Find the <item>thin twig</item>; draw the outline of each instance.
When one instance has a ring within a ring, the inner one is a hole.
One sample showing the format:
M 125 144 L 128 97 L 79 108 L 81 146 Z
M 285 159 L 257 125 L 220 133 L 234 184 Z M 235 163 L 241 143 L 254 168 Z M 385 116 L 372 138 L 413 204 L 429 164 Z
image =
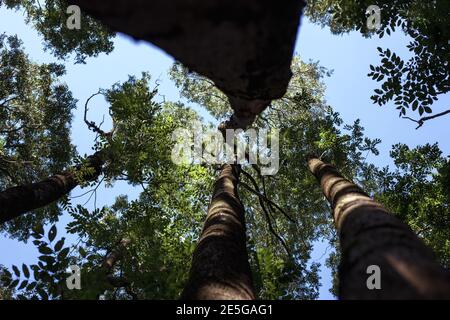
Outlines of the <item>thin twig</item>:
M 263 182 L 264 194 L 260 194 L 268 204 L 273 206 L 283 214 L 287 219 L 293 223 L 296 223 L 294 219 L 287 214 L 281 207 L 267 197 L 267 194 L 265 188 L 265 184 L 263 180 Z M 245 176 L 251 180 L 253 185 L 257 185 L 256 181 L 249 173 L 242 169 L 242 174 L 243 172 Z M 262 176 L 262 175 L 257 171 L 259 174 L 261 178 Z M 260 168 L 256 169 L 259 170 L 259 169 Z M 258 190 L 259 192 L 259 187 Z
M 96 195 L 96 193 L 97 190 L 101 184 L 104 180 L 105 178 L 103 177 L 99 182 L 95 188 L 89 191 L 90 193 L 91 191 L 91 194 L 88 199 L 83 205 L 84 206 L 89 202 L 94 194 Z M 95 202 L 94 205 L 94 209 L 96 209 L 95 206 L 96 208 L 96 204 Z M 96 203 L 96 196 L 95 197 L 95 201 Z
M 87 118 L 88 106 L 91 99 L 98 95 L 104 95 L 103 91 L 99 90 L 98 92 L 92 95 L 86 100 L 84 114 L 84 121 L 88 127 L 89 129 L 108 140 L 110 140 L 110 139 L 113 134 L 115 129 L 114 120 L 112 117 L 113 124 L 113 128 L 110 132 L 106 132 L 100 128 L 101 124 L 105 121 L 103 119 L 99 127 L 94 121 L 89 121 Z
M 405 116 L 401 117 L 404 119 L 407 119 L 414 122 L 418 124 L 418 125 L 416 128 L 416 130 L 423 126 L 424 122 L 439 117 L 443 116 L 450 113 L 450 109 L 434 115 L 423 117 L 417 120 L 413 119 L 409 117 Z
M 269 230 L 280 242 L 283 246 L 289 256 L 291 255 L 289 250 L 283 238 L 274 230 L 270 216 L 266 208 L 265 204 L 263 200 L 264 196 L 259 192 L 253 189 L 245 183 L 241 181 L 238 183 L 248 190 L 258 196 L 258 200 L 266 218 L 268 224 Z M 258 187 L 255 180 L 253 179 L 252 183 L 253 183 L 255 188 L 258 189 Z

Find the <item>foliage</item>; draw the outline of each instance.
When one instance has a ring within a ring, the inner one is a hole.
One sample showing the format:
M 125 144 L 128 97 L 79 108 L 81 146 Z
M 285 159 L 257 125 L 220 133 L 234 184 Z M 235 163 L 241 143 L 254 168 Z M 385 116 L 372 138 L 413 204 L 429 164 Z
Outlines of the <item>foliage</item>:
M 1 294 L 8 298 L 36 299 L 177 299 L 187 279 L 192 254 L 201 231 L 217 169 L 214 165 L 196 164 L 175 165 L 172 160 L 172 150 L 175 144 L 172 135 L 177 128 L 189 128 L 193 121 L 202 119 L 193 109 L 179 102 L 156 102 L 157 88 L 151 88 L 150 74 L 144 73 L 139 77 L 130 76 L 127 81 L 99 91 L 108 102 L 113 129 L 106 133 L 88 120 L 88 127 L 97 133 L 94 149 L 105 153 L 107 159 L 100 182 L 84 184 L 95 194 L 100 183 L 111 189 L 118 181 L 125 181 L 141 192 L 134 200 L 124 195 L 117 197 L 114 204 L 100 208 L 89 209 L 84 205 L 73 206 L 66 198 L 59 203 L 72 219 L 66 226 L 67 237 L 77 239 L 65 247 L 65 238 L 58 239 L 55 224 L 44 231 L 45 219 L 15 220 L 16 231 L 26 240 L 30 229 L 34 244 L 40 255 L 36 264 L 0 269 Z M 436 252 L 444 265 L 449 265 L 449 228 L 448 213 L 450 162 L 444 158 L 436 145 L 429 145 L 411 150 L 405 145 L 396 145 L 391 155 L 397 167 L 394 172 L 365 163 L 369 153 L 377 154 L 380 140 L 367 138 L 359 120 L 350 125 L 343 122 L 338 113 L 325 103 L 323 78 L 331 73 L 316 63 L 304 63 L 296 56 L 292 63 L 293 76 L 285 96 L 273 102 L 256 120 L 255 128 L 280 130 L 280 168 L 275 176 L 262 176 L 259 166 L 244 164 L 238 191 L 244 205 L 247 222 L 248 249 L 258 297 L 264 299 L 314 299 L 318 297 L 320 265 L 310 257 L 315 241 L 326 238 L 335 249 L 327 261 L 327 266 L 334 267 L 338 264 L 337 241 L 329 206 L 320 191 L 314 178 L 306 169 L 306 157 L 312 153 L 337 166 L 343 175 L 359 184 L 409 224 Z M 23 160 L 30 153 L 43 159 L 32 173 L 16 171 L 17 181 L 48 175 L 63 168 L 70 162 L 79 163 L 68 138 L 71 111 L 75 103 L 66 87 L 63 95 L 51 98 L 58 86 L 56 80 L 63 70 L 56 65 L 39 66 L 31 63 L 21 50 L 18 40 L 13 37 L 3 47 L 1 71 L 9 81 L 0 86 L 0 93 L 6 107 L 5 124 L 10 132 L 2 135 L 6 141 L 18 133 L 27 153 L 3 144 L 8 156 Z M 227 119 L 232 112 L 227 99 L 208 79 L 187 71 L 181 64 L 175 64 L 170 73 L 184 98 L 203 107 L 219 122 Z M 69 265 L 81 266 L 82 290 L 67 290 L 65 284 Z M 106 268 L 103 263 L 119 246 L 123 239 L 130 240 L 112 266 Z M 15 125 L 37 126 L 32 132 L 24 129 L 14 130 L 8 121 L 14 115 Z M 46 115 L 49 109 L 56 103 L 61 114 Z M 33 113 L 20 111 L 25 106 L 30 106 Z M 5 185 L 12 182 L 6 177 L 0 176 Z M 204 129 L 218 126 L 202 123 Z M 17 91 L 19 97 L 6 102 Z M 55 142 L 59 148 L 50 149 Z
M 171 137 L 175 129 L 189 126 L 193 120 L 202 120 L 191 109 L 179 103 L 155 103 L 156 89 L 150 90 L 150 76 L 145 73 L 139 78 L 131 77 L 125 82 L 101 91 L 110 105 L 113 128 L 109 133 L 99 132 L 95 149 L 107 151 L 108 157 L 103 178 L 111 188 L 118 179 L 143 188 L 140 197 L 129 201 L 126 196 L 118 197 L 114 205 L 90 211 L 80 205 L 73 207 L 69 204 L 65 207 L 74 220 L 67 225 L 67 232 L 79 238 L 71 250 L 72 254 L 63 261 L 56 259 L 53 263 L 66 266 L 69 262 L 82 266 L 83 290 L 58 291 L 59 286 L 49 282 L 45 290 L 51 299 L 101 298 L 110 299 L 178 298 L 187 277 L 191 256 L 200 232 L 215 177 L 215 167 L 203 165 L 175 165 L 170 158 L 175 141 Z M 282 142 L 281 157 L 284 161 L 277 176 L 262 177 L 255 167 L 245 165 L 241 180 L 248 188 L 240 187 L 240 193 L 246 209 L 249 239 L 248 244 L 258 295 L 262 298 L 293 299 L 317 299 L 319 285 L 318 264 L 309 260 L 313 242 L 322 237 L 333 237 L 328 206 L 317 188 L 314 179 L 305 169 L 305 156 L 312 152 L 322 154 L 345 168 L 348 175 L 357 175 L 362 162 L 362 151 L 376 151 L 377 140 L 365 139 L 359 122 L 341 129 L 342 121 L 323 101 L 323 86 L 321 79 L 328 72 L 314 63 L 305 64 L 296 58 L 293 64 L 294 76 L 286 96 L 272 104 L 256 122 L 263 128 L 280 128 Z M 200 102 L 219 119 L 225 119 L 229 112 L 228 102 L 224 99 L 212 100 L 197 100 L 205 98 L 207 80 L 195 74 L 188 75 L 181 66 L 175 65 L 172 72 L 186 97 L 193 102 Z M 131 240 L 124 255 L 109 271 L 101 266 L 106 257 L 124 237 Z M 31 297 L 37 292 L 27 284 L 23 288 L 21 281 L 15 283 L 16 297 Z M 259 201 L 261 192 L 272 202 Z M 34 240 L 39 249 L 50 245 Z M 222 95 L 216 88 L 210 88 L 207 92 Z
M 66 85 L 58 80 L 65 72 L 64 66 L 57 64 L 37 64 L 32 62 L 24 52 L 21 41 L 15 36 L 0 35 L 0 89 L 0 187 L 4 189 L 15 185 L 35 182 L 61 171 L 72 161 L 75 151 L 70 139 L 70 127 L 72 119 L 72 110 L 76 107 L 76 102 Z M 59 210 L 54 205 L 42 210 L 38 210 L 32 220 L 28 216 L 21 217 L 1 228 L 12 236 L 24 239 L 29 236 L 29 231 L 34 224 L 40 223 L 44 218 L 54 222 Z
M 377 154 L 376 145 L 381 141 L 365 138 L 359 121 L 341 128 L 343 122 L 339 115 L 323 102 L 324 86 L 321 79 L 330 73 L 316 63 L 304 63 L 296 56 L 292 64 L 293 76 L 285 96 L 281 99 L 272 102 L 266 111 L 261 114 L 255 123 L 255 127 L 266 129 L 276 128 L 280 130 L 280 157 L 282 161 L 277 175 L 262 177 L 254 166 L 244 166 L 244 170 L 249 173 L 242 175 L 242 184 L 248 185 L 253 191 L 240 187 L 241 197 L 247 213 L 250 258 L 259 298 L 312 299 L 317 298 L 319 283 L 318 271 L 319 265 L 313 261 L 309 261 L 313 242 L 322 237 L 330 238 L 334 235 L 328 205 L 317 187 L 316 181 L 305 168 L 306 156 L 312 153 L 323 156 L 340 167 L 350 177 L 357 177 L 364 160 L 362 152 L 372 152 Z M 220 121 L 226 120 L 231 115 L 231 109 L 225 96 L 208 80 L 194 73 L 189 73 L 181 64 L 175 64 L 169 73 L 180 89 L 182 96 L 190 101 L 201 105 Z M 263 194 L 280 207 L 283 212 L 266 202 L 261 203 L 259 194 Z
M 66 22 L 70 15 L 66 13 L 69 4 L 64 0 L 45 0 L 42 6 L 39 0 L 4 0 L 3 2 L 6 7 L 10 9 L 21 10 L 25 13 L 27 23 L 33 24 L 33 26 L 44 39 L 44 48 L 60 59 L 65 59 L 69 54 L 75 53 L 75 63 L 85 63 L 86 57 L 95 57 L 104 52 L 109 53 L 114 49 L 111 39 L 114 34 L 88 15 L 82 14 L 81 19 L 81 29 L 77 29 L 71 30 L 66 26 Z
M 409 225 L 425 242 L 436 254 L 442 265 L 448 268 L 450 267 L 450 198 L 448 178 L 449 177 L 450 159 L 442 157 L 442 153 L 437 144 L 428 144 L 411 149 L 403 144 L 398 144 L 392 147 L 391 155 L 395 164 L 396 170 L 391 172 L 386 169 L 377 170 L 377 179 L 379 187 L 375 196 L 401 219 Z
M 20 267 L 13 265 L 12 268 L 13 273 L 7 271 L 2 280 L 4 287 L 10 290 L 14 290 L 14 297 L 21 300 L 26 299 L 42 299 L 42 300 L 63 298 L 66 289 L 66 269 L 71 263 L 69 255 L 70 251 L 70 247 L 64 247 L 65 241 L 64 237 L 56 241 L 57 229 L 55 225 L 49 228 L 47 234 L 41 224 L 34 229 L 32 236 L 34 238 L 33 243 L 40 254 L 38 263 L 31 265 L 24 264 Z
M 411 39 L 408 48 L 412 56 L 406 61 L 390 49 L 378 48 L 381 59 L 381 66 L 370 66 L 371 71 L 368 76 L 381 83 L 381 87 L 376 89 L 374 94 L 371 98 L 374 102 L 381 106 L 393 101 L 401 116 L 406 115 L 409 108 L 421 116 L 425 113 L 432 113 L 432 104 L 437 100 L 439 95 L 447 93 L 450 89 L 449 82 L 449 67 L 450 53 L 448 43 L 450 36 L 448 27 L 450 20 L 448 13 L 450 9 L 450 4 L 447 0 L 427 1 L 411 0 L 379 1 L 375 3 L 381 8 L 381 26 L 377 31 L 367 29 L 366 24 L 368 16 L 365 12 L 369 6 L 374 4 L 373 1 L 327 0 L 313 1 L 307 6 L 306 14 L 312 21 L 329 27 L 333 33 L 340 34 L 354 30 L 359 31 L 366 37 L 377 35 L 381 38 L 385 35 L 390 35 L 398 28 Z

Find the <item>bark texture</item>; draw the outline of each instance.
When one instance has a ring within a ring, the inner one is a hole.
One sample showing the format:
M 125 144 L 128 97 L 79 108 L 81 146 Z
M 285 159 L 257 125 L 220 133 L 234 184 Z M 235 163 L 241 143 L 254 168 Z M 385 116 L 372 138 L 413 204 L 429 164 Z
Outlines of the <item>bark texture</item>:
M 334 167 L 316 158 L 311 158 L 308 162 L 309 168 L 319 181 L 323 192 L 333 208 L 334 221 L 340 237 L 341 255 L 341 264 L 339 268 L 339 299 L 450 299 L 450 273 L 436 262 L 433 254 L 413 232 L 409 227 L 387 211 L 382 205 L 373 200 L 357 186 L 344 178 L 339 173 Z M 367 282 L 372 272 L 367 273 L 367 268 L 372 265 L 379 266 L 381 273 L 381 289 L 368 290 Z
M 105 270 L 109 273 L 116 263 L 123 258 L 124 253 L 127 247 L 131 242 L 131 239 L 127 238 L 122 238 L 106 257 L 102 265 Z
M 69 170 L 46 179 L 39 182 L 10 188 L 0 192 L 0 223 L 4 223 L 30 211 L 46 206 L 59 199 L 63 196 L 67 194 L 79 184 L 76 178 L 76 171 L 81 169 L 80 165 L 73 170 Z M 94 167 L 94 173 L 84 175 L 82 178 L 88 181 L 97 178 L 101 171 L 104 161 L 103 162 L 101 152 L 98 152 L 86 159 L 87 167 Z
M 127 293 L 131 296 L 133 300 L 137 300 L 138 298 L 137 294 L 132 290 L 131 283 L 127 277 L 122 275 L 121 276 L 115 275 L 113 270 L 115 266 L 119 261 L 123 259 L 128 246 L 132 243 L 131 239 L 127 238 L 122 238 L 115 246 L 111 251 L 106 257 L 102 264 L 102 267 L 105 273 L 105 277 L 108 283 L 112 286 L 116 288 L 124 288 Z
M 72 0 L 71 4 L 79 5 L 83 11 L 98 19 L 113 30 L 127 34 L 137 39 L 148 41 L 162 49 L 193 71 L 208 77 L 229 97 L 231 105 L 235 111 L 234 126 L 245 127 L 274 99 L 281 98 L 284 94 L 292 74 L 290 68 L 301 12 L 305 4 L 304 0 L 286 0 L 282 1 L 264 0 L 242 0 L 238 1 L 220 0 L 151 0 L 110 0 L 106 2 L 101 0 Z
M 254 300 L 253 284 L 246 246 L 246 233 L 244 209 L 237 193 L 237 185 L 239 177 L 239 167 L 234 165 L 224 165 L 218 179 L 215 184 L 213 195 L 201 236 L 193 256 L 192 265 L 188 282 L 180 298 L 188 300 Z

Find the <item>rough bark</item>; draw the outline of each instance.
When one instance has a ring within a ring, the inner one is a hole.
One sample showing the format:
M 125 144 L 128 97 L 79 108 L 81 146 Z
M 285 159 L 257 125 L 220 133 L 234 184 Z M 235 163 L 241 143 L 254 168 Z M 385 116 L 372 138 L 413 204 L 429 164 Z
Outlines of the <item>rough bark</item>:
M 237 193 L 237 187 L 239 176 L 239 167 L 234 165 L 224 165 L 214 187 L 213 196 L 208 211 L 202 234 L 193 255 L 192 265 L 189 280 L 180 298 L 190 300 L 254 300 L 253 284 L 246 246 L 246 233 L 244 209 Z
M 124 258 L 124 255 L 127 248 L 131 243 L 131 239 L 127 238 L 122 238 L 109 253 L 106 257 L 102 264 L 102 268 L 105 273 L 105 277 L 108 283 L 112 286 L 116 288 L 125 288 L 125 290 L 134 300 L 138 299 L 137 294 L 132 290 L 131 283 L 126 276 L 118 276 L 114 274 L 113 269 L 118 262 Z
M 208 77 L 229 97 L 231 105 L 235 111 L 235 127 L 245 127 L 274 99 L 281 98 L 284 94 L 292 74 L 290 68 L 301 12 L 305 4 L 304 0 L 287 0 L 283 1 L 263 0 L 242 0 L 238 1 L 220 0 L 154 0 L 150 1 L 138 0 L 110 0 L 106 3 L 100 0 L 72 0 L 71 4 L 79 5 L 83 11 L 98 19 L 113 30 L 127 34 L 137 39 L 148 41 L 162 49 L 193 71 Z
M 117 262 L 123 258 L 123 255 L 127 247 L 131 242 L 131 239 L 127 238 L 122 238 L 106 257 L 102 265 L 105 270 L 109 273 Z
M 311 158 L 308 162 L 309 168 L 319 181 L 323 192 L 333 208 L 333 218 L 340 237 L 341 255 L 341 263 L 339 267 L 339 298 L 345 299 L 450 299 L 450 273 L 436 262 L 433 254 L 413 232 L 409 227 L 387 211 L 383 206 L 372 199 L 357 186 L 344 178 L 339 173 L 334 167 L 316 158 Z M 381 273 L 381 290 L 367 288 L 367 279 L 372 275 L 366 271 L 371 264 L 379 266 Z
M 78 166 L 70 170 L 61 173 L 36 183 L 13 187 L 0 192 L 0 223 L 4 223 L 30 211 L 46 206 L 59 199 L 68 193 L 77 186 L 79 182 L 76 177 L 76 172 L 82 167 L 84 171 L 87 167 L 94 168 L 94 173 L 84 175 L 82 179 L 87 181 L 96 179 L 100 173 L 104 162 L 100 152 L 98 152 L 86 159 L 86 166 Z

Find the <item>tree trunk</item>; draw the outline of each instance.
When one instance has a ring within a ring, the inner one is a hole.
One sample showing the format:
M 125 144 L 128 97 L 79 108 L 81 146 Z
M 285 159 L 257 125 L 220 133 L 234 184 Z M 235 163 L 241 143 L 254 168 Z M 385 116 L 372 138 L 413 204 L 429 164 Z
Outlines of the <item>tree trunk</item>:
M 309 169 L 319 181 L 323 192 L 333 208 L 333 216 L 335 224 L 340 236 L 340 244 L 342 252 L 339 270 L 339 298 L 344 299 L 450 299 L 450 273 L 436 262 L 433 254 L 413 232 L 409 227 L 387 211 L 382 205 L 374 201 L 357 186 L 342 177 L 334 167 L 316 158 L 310 158 L 308 162 Z M 379 266 L 381 283 L 381 289 L 373 289 L 374 277 L 378 273 L 368 266 Z
M 246 230 L 244 209 L 237 192 L 240 167 L 235 165 L 223 165 L 220 176 L 215 184 L 213 195 L 202 233 L 193 257 L 189 280 L 182 294 L 181 299 L 222 300 L 228 299 L 235 300 L 251 300 L 255 298 L 251 273 L 246 246 Z
M 238 1 L 220 0 L 198 0 L 194 1 L 178 0 L 154 0 L 150 1 L 134 0 L 109 0 L 107 6 L 103 0 L 71 0 L 71 4 L 78 5 L 85 12 L 98 19 L 112 30 L 127 34 L 137 39 L 148 41 L 159 47 L 191 70 L 210 78 L 218 88 L 231 98 L 231 104 L 239 118 L 246 118 L 246 109 L 252 110 L 260 102 L 281 98 L 285 93 L 292 74 L 290 67 L 302 10 L 306 3 L 301 0 L 287 0 L 280 2 L 269 0 L 242 0 Z
M 111 251 L 106 257 L 102 264 L 102 267 L 105 272 L 106 279 L 109 284 L 115 288 L 124 288 L 127 293 L 131 296 L 133 300 L 137 300 L 138 298 L 137 294 L 132 290 L 131 284 L 127 277 L 122 275 L 120 276 L 115 275 L 113 269 L 117 262 L 123 259 L 128 246 L 131 244 L 131 239 L 127 238 L 122 238 L 115 246 Z
M 55 175 L 39 182 L 10 188 L 0 193 L 0 224 L 8 221 L 28 212 L 45 206 L 59 199 L 63 196 L 67 194 L 78 185 L 79 181 L 76 176 L 76 172 L 80 170 L 86 170 L 86 168 L 93 168 L 95 173 L 84 174 L 81 178 L 88 181 L 97 178 L 104 163 L 100 151 L 87 158 L 87 166 L 78 166 L 71 170 Z
M 122 238 L 106 257 L 102 265 L 102 266 L 109 274 L 116 263 L 118 261 L 122 259 L 125 251 L 127 247 L 131 242 L 131 239 L 127 238 Z

